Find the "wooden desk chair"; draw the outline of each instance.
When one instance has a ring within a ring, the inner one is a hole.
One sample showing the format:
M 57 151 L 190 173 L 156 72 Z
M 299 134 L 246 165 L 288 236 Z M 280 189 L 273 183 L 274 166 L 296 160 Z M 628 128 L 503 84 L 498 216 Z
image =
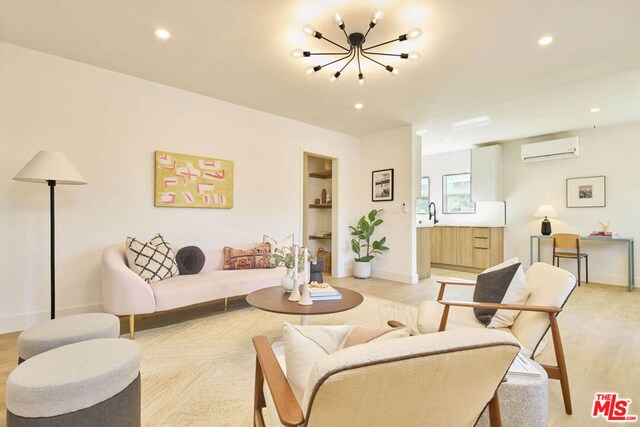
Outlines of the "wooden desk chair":
M 581 279 L 581 259 L 585 258 L 586 276 L 586 282 L 589 283 L 588 274 L 588 254 L 581 252 L 581 240 L 579 235 L 567 233 L 557 233 L 553 235 L 553 265 L 560 267 L 560 258 L 571 259 L 576 259 L 577 263 L 577 283 L 580 287 Z M 557 249 L 574 250 L 570 252 L 559 252 L 555 250 Z

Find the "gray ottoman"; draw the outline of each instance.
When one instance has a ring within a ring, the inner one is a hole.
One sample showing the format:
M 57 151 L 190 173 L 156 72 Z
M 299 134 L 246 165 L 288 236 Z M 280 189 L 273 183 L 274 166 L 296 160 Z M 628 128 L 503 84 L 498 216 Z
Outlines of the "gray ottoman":
M 140 426 L 140 377 L 139 372 L 141 351 L 138 344 L 130 340 L 109 338 L 85 341 L 64 346 L 51 350 L 26 360 L 12 371 L 7 380 L 6 388 L 7 426 Z
M 23 331 L 18 338 L 18 345 L 19 363 L 43 352 L 65 345 L 97 338 L 118 338 L 120 331 L 119 319 L 115 315 L 104 313 L 89 313 L 63 317 L 43 322 Z
M 528 377 L 509 373 L 506 382 L 501 383 L 498 389 L 498 394 L 503 427 L 544 427 L 548 425 L 548 377 L 546 371 L 537 363 L 532 364 L 541 375 Z M 488 410 L 485 410 L 475 427 L 484 427 L 489 426 L 489 417 Z

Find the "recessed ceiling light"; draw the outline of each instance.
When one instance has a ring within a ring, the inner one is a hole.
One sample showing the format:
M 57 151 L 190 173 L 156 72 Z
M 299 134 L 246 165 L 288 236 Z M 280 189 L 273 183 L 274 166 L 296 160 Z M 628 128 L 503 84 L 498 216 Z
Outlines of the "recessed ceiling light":
M 553 37 L 551 36 L 544 36 L 538 40 L 538 44 L 542 46 L 548 45 L 552 43 L 553 41 Z
M 361 103 L 356 103 L 354 106 L 355 109 L 360 110 L 365 106 Z
M 155 35 L 160 39 L 165 40 L 171 37 L 171 33 L 168 30 L 160 28 L 155 30 Z
M 600 108 L 598 107 L 594 107 L 590 109 L 591 114 L 592 113 L 596 113 L 600 111 Z

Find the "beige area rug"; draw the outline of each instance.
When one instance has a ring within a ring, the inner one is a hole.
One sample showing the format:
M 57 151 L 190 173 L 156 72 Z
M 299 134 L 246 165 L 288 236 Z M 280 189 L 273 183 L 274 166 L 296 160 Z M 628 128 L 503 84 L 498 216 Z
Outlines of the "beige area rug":
M 282 315 L 261 311 L 252 306 L 178 324 L 137 333 L 136 340 L 142 347 L 142 421 L 145 426 L 168 425 L 251 426 L 255 365 L 255 354 L 251 340 L 254 336 L 263 335 L 272 340 L 280 337 L 283 322 L 299 323 L 299 316 Z M 418 310 L 413 307 L 365 295 L 363 303 L 354 309 L 346 312 L 319 316 L 309 316 L 309 324 L 349 324 L 376 327 L 386 327 L 387 320 L 393 319 L 401 321 L 414 329 Z

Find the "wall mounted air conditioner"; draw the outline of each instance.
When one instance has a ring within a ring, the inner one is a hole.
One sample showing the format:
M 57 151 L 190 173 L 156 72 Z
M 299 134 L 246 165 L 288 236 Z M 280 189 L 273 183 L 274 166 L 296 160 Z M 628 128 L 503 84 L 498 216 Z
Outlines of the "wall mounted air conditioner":
M 521 146 L 521 158 L 523 162 L 534 162 L 564 159 L 578 157 L 580 153 L 579 137 L 569 137 L 571 138 L 566 138 L 541 142 L 537 143 L 527 144 Z

